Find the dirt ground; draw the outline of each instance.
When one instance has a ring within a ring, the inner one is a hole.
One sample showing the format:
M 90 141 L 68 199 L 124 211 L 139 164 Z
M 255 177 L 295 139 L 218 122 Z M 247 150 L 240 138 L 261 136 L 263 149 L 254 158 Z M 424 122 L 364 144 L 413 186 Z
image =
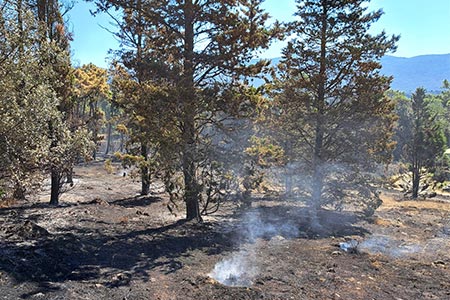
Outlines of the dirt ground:
M 444 196 L 420 201 L 407 201 L 397 192 L 385 190 L 382 194 L 383 204 L 372 219 L 366 220 L 347 212 L 320 211 L 317 222 L 312 222 L 312 218 L 300 202 L 258 198 L 250 209 L 242 210 L 231 204 L 214 216 L 206 217 L 203 224 L 182 222 L 183 210 L 176 215 L 170 213 L 166 207 L 168 201 L 161 185 L 152 186 L 153 193 L 147 197 L 138 196 L 139 184 L 120 172 L 108 175 L 100 163 L 75 169 L 75 187 L 62 196 L 60 207 L 48 207 L 48 191 L 35 194 L 30 201 L 0 209 L 0 299 L 277 299 L 450 299 L 450 200 Z

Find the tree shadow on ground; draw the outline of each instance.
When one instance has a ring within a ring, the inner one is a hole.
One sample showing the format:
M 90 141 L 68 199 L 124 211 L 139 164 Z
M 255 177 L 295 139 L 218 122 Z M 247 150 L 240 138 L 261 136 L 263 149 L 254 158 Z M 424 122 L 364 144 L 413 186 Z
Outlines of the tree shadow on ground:
M 278 205 L 264 206 L 264 205 L 237 212 L 233 217 L 241 220 L 239 235 L 243 237 L 243 240 L 258 238 L 270 239 L 276 236 L 290 239 L 295 238 L 302 238 L 313 239 L 335 237 L 342 237 L 354 235 L 362 236 L 371 233 L 357 223 L 361 221 L 361 217 L 352 212 L 340 212 L 321 209 L 314 215 L 309 207 L 300 207 L 295 205 L 283 204 Z
M 137 197 L 115 200 L 111 202 L 110 203 L 110 204 L 117 205 L 127 208 L 145 207 L 146 206 L 150 205 L 150 204 L 158 202 L 162 200 L 160 197 L 146 196 L 137 196 Z
M 128 198 L 115 200 L 111 201 L 102 200 L 97 198 L 87 202 L 68 203 L 62 202 L 57 205 L 52 205 L 48 203 L 44 203 L 40 202 L 36 203 L 27 202 L 19 203 L 16 205 L 9 207 L 0 208 L 0 217 L 8 217 L 10 214 L 12 217 L 20 215 L 25 215 L 29 211 L 33 210 L 56 209 L 64 209 L 74 207 L 78 207 L 96 205 L 115 205 L 127 208 L 145 207 L 158 202 L 162 201 L 162 197 L 152 196 L 137 196 Z M 34 214 L 31 218 L 38 218 L 41 214 Z M 26 215 L 26 219 L 30 219 L 30 216 Z
M 0 243 L 0 271 L 8 273 L 18 282 L 30 282 L 38 284 L 38 292 L 50 292 L 56 288 L 48 283 L 63 283 L 67 281 L 93 281 L 108 287 L 126 286 L 133 280 L 150 281 L 150 271 L 155 270 L 168 274 L 180 270 L 192 251 L 199 250 L 208 255 L 216 255 L 226 251 L 233 251 L 241 243 L 253 242 L 256 238 L 269 239 L 278 236 L 291 239 L 298 238 L 322 238 L 352 235 L 363 235 L 368 233 L 364 228 L 357 226 L 358 217 L 352 214 L 322 210 L 317 213 L 320 227 L 313 226 L 309 210 L 304 207 L 292 206 L 286 203 L 272 206 L 261 206 L 234 213 L 234 222 L 225 221 L 215 224 L 186 222 L 182 220 L 161 226 L 155 225 L 149 229 L 138 230 L 124 226 L 115 229 L 115 224 L 110 224 L 97 220 L 97 228 L 90 227 L 91 223 L 75 224 L 65 227 L 62 232 L 52 234 L 36 225 L 28 223 L 30 235 L 23 234 L 15 238 L 18 231 L 0 235 L 6 237 Z M 132 198 L 113 202 L 126 208 L 154 203 L 158 198 Z M 23 299 L 30 297 L 35 293 L 21 295 Z M 23 222 L 23 218 L 17 218 L 17 222 Z M 230 230 L 223 230 L 226 226 Z M 36 215 L 43 213 L 38 211 Z
M 43 292 L 48 282 L 80 281 L 94 280 L 108 287 L 128 285 L 131 279 L 146 281 L 150 280 L 149 271 L 156 268 L 162 272 L 167 273 L 175 272 L 184 266 L 183 259 L 188 256 L 190 251 L 199 250 L 209 253 L 219 253 L 233 246 L 225 234 L 214 231 L 208 224 L 197 224 L 181 221 L 171 224 L 145 230 L 132 231 L 121 234 L 106 234 L 94 229 L 90 231 L 83 228 L 67 228 L 67 232 L 56 234 L 45 234 L 31 237 L 28 241 L 18 242 L 14 240 L 0 242 L 0 270 L 9 274 L 18 282 L 35 282 Z

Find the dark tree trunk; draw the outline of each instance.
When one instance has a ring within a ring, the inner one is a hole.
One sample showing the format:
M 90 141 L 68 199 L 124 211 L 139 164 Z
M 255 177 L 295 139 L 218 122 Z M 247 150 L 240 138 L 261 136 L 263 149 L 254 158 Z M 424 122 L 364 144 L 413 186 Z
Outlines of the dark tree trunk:
M 50 204 L 53 205 L 57 205 L 59 204 L 60 186 L 60 175 L 58 171 L 54 169 L 52 169 L 51 172 L 51 193 Z
M 414 166 L 412 172 L 412 184 L 413 182 L 412 189 L 412 197 L 413 199 L 417 199 L 418 197 L 420 181 L 420 171 L 418 167 L 416 166 Z
M 324 125 L 325 88 L 327 80 L 326 65 L 326 59 L 327 51 L 326 47 L 327 41 L 327 22 L 328 12 L 327 1 L 322 2 L 323 7 L 321 33 L 321 43 L 320 66 L 317 90 L 317 97 L 315 105 L 317 111 L 316 116 L 314 150 L 313 165 L 314 171 L 312 189 L 312 204 L 316 210 L 316 208 L 320 207 L 323 187 L 324 183 L 323 157 L 324 129 Z
M 51 186 L 50 205 L 57 205 L 59 204 L 60 184 L 60 172 L 58 171 L 56 166 L 52 165 L 50 167 Z M 53 149 L 58 146 L 58 142 L 55 136 L 56 136 L 55 130 L 54 128 L 53 121 L 49 121 L 49 130 L 50 136 L 52 139 L 52 141 L 50 145 L 50 153 L 52 153 L 52 149 Z
M 201 221 L 200 211 L 198 197 L 199 199 L 198 186 L 195 177 L 195 167 L 191 158 L 190 158 L 188 153 L 183 160 L 183 170 L 185 189 L 184 195 L 184 199 L 186 206 L 186 220 L 192 220 L 197 219 L 195 220 Z
M 184 194 L 184 200 L 186 204 L 186 219 L 191 220 L 195 219 L 201 221 L 199 206 L 199 196 L 198 185 L 196 177 L 195 154 L 196 150 L 194 128 L 194 118 L 187 116 L 184 121 L 185 133 L 184 131 L 183 138 L 184 145 L 183 154 L 183 167 L 184 185 L 185 189 Z
M 194 56 L 194 13 L 192 0 L 186 0 L 184 8 L 185 28 L 185 41 L 184 72 L 182 85 L 184 89 L 184 93 L 182 101 L 184 105 L 183 110 L 183 125 L 184 129 L 183 134 L 183 157 L 182 159 L 185 191 L 184 192 L 184 199 L 186 206 L 186 219 L 191 220 L 195 219 L 201 222 L 201 217 L 199 207 L 199 190 L 196 178 L 196 155 L 195 108 L 195 103 L 196 97 L 194 87 L 194 66 L 193 62 Z
M 67 176 L 66 183 L 67 183 L 71 186 L 73 186 L 74 182 L 73 181 L 73 168 L 72 166 L 68 172 L 67 171 Z
M 25 195 L 26 189 L 20 184 L 16 184 L 13 194 L 13 198 L 17 200 L 25 200 Z
M 97 157 L 97 154 L 99 145 L 98 130 L 98 126 L 97 121 L 98 123 L 97 117 L 98 119 L 97 108 L 97 102 L 92 102 L 92 100 L 89 104 L 90 114 L 89 119 L 90 117 L 89 126 L 92 134 L 92 138 L 95 144 L 95 146 L 93 152 L 93 160 L 95 161 Z
M 141 168 L 141 183 L 142 181 L 141 195 L 148 195 L 150 191 L 150 179 L 149 168 L 147 164 L 148 160 L 148 151 L 147 147 L 145 143 L 141 143 L 141 154 L 144 159 L 145 163 L 144 164 Z
M 107 142 L 106 146 L 105 155 L 108 155 L 110 151 L 111 146 L 112 130 L 112 125 L 109 121 L 108 123 L 107 134 Z
M 313 172 L 312 193 L 312 205 L 316 208 L 320 207 L 324 182 L 324 175 L 322 155 L 323 147 L 323 140 L 324 134 L 323 129 L 322 118 L 320 110 L 318 116 L 317 114 L 317 119 L 315 137 L 315 145 L 313 162 L 314 174 Z
M 122 133 L 120 133 L 120 143 L 119 147 L 120 153 L 123 153 L 124 151 L 124 134 Z
M 325 107 L 327 76 L 327 39 L 328 5 L 327 1 L 323 1 L 322 4 L 323 11 L 322 12 L 321 30 L 320 61 L 320 66 L 317 87 L 317 97 L 314 104 L 316 109 L 315 122 L 315 136 L 313 154 L 313 168 L 311 202 L 309 206 L 310 212 L 310 224 L 312 229 L 318 233 L 322 228 L 318 215 L 318 210 L 322 203 L 322 195 L 325 177 L 324 170 L 324 164 L 325 160 L 323 156 L 324 135 L 325 126 L 324 121 Z

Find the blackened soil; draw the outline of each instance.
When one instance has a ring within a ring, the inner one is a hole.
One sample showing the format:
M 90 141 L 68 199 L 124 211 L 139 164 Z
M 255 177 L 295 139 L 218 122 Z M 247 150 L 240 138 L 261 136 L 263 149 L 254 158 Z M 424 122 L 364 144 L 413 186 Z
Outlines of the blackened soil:
M 220 211 L 219 215 L 205 218 L 205 223 L 184 222 L 182 209 L 175 216 L 166 209 L 168 198 L 154 187 L 154 193 L 148 197 L 134 196 L 139 187 L 132 179 L 104 172 L 100 164 L 76 169 L 76 187 L 63 196 L 61 206 L 55 207 L 46 206 L 45 193 L 30 202 L 0 209 L 0 299 L 231 299 L 450 299 L 450 204 L 442 200 L 405 201 L 395 192 L 383 193 L 384 204 L 370 221 L 365 220 L 351 213 L 322 211 L 318 215 L 318 224 L 313 224 L 311 216 L 301 203 L 277 199 L 271 201 L 257 200 L 251 208 L 243 210 L 231 205 Z M 231 287 L 221 284 L 209 276 L 216 263 L 243 250 L 251 251 L 251 265 L 256 271 L 251 287 Z M 343 251 L 338 245 L 347 241 L 355 241 L 368 246 L 351 253 Z M 367 242 L 379 238 L 384 244 L 371 248 Z

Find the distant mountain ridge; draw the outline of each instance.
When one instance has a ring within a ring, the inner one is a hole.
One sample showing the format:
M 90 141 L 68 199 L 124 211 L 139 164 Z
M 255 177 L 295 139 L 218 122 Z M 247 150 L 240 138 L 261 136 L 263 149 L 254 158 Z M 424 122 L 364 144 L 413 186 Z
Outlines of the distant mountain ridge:
M 390 56 L 391 55 L 384 56 L 381 60 L 382 68 L 381 70 L 382 74 L 395 77 L 391 86 L 392 89 L 402 91 L 408 94 L 413 93 L 417 87 L 424 87 L 429 93 L 439 93 L 441 90 L 442 84 L 445 79 L 450 80 L 450 54 L 441 54 L 439 55 L 422 55 L 409 58 Z M 262 80 L 255 79 L 253 84 L 257 86 L 263 84 Z M 271 60 L 273 65 L 279 64 L 280 58 L 274 58 Z
M 409 58 L 390 56 L 389 55 L 381 58 L 382 68 L 381 72 L 386 75 L 393 76 L 394 79 L 391 85 L 392 89 L 402 91 L 406 93 L 411 93 L 418 87 L 424 87 L 429 93 L 437 93 L 441 90 L 442 84 L 445 79 L 450 80 L 450 54 L 441 54 L 439 55 L 422 55 Z

